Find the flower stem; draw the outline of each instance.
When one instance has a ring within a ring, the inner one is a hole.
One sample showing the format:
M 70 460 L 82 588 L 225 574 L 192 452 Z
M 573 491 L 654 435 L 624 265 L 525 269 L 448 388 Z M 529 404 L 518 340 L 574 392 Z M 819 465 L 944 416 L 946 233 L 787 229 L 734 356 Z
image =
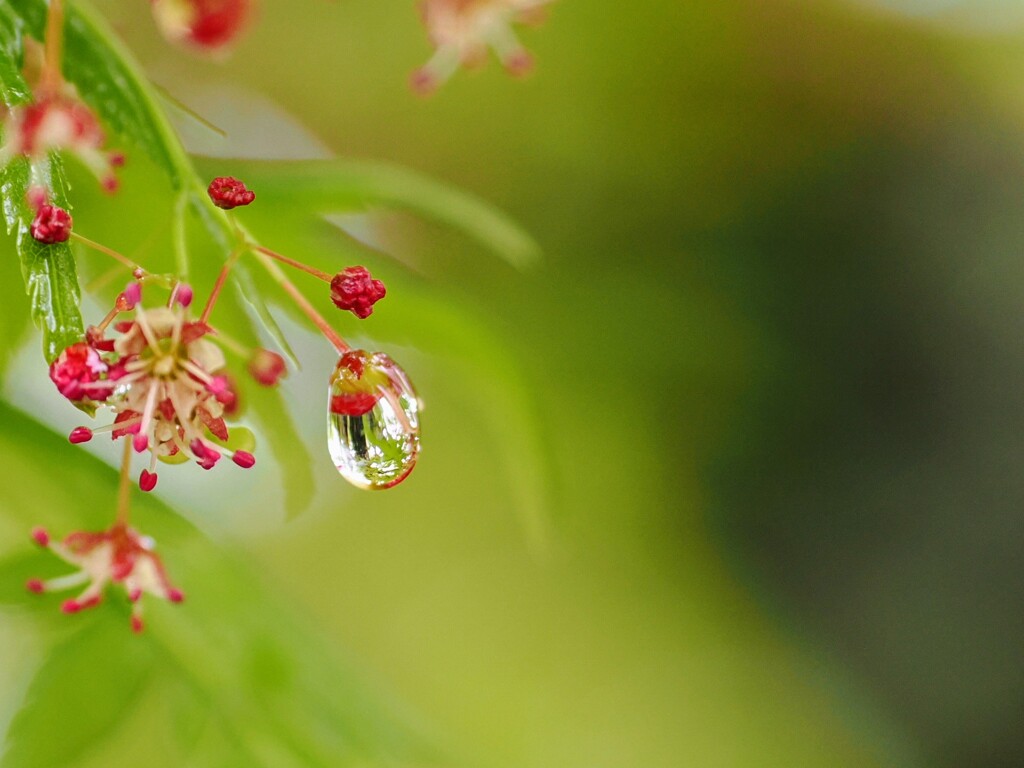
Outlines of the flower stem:
M 189 269 L 189 258 L 188 254 L 186 221 L 187 213 L 188 197 L 185 192 L 181 192 L 176 201 L 173 213 L 172 234 L 178 278 L 183 281 L 187 280 Z
M 277 256 L 261 246 L 251 244 L 253 253 L 283 290 L 287 292 L 300 308 L 335 348 L 341 355 L 352 349 L 315 309 L 306 298 L 287 277 L 273 259 Z
M 231 270 L 241 254 L 241 250 L 235 250 L 229 257 L 222 268 L 212 289 L 202 313 L 199 319 L 200 323 L 206 324 L 222 289 Z
M 139 268 L 139 265 L 132 261 L 127 257 L 120 253 L 101 244 L 72 231 L 70 237 L 76 241 L 81 243 L 86 246 L 105 254 L 113 258 L 126 266 L 133 271 Z
M 40 93 L 44 96 L 54 96 L 58 94 L 63 80 L 61 64 L 63 45 L 64 9 L 63 0 L 50 0 L 49 5 L 46 26 L 44 48 L 44 60 L 39 87 Z
M 297 261 L 259 245 L 251 244 L 251 247 L 258 252 L 283 263 L 312 275 L 326 282 L 331 282 L 332 278 L 329 274 Z
M 130 511 L 130 477 L 129 477 L 131 461 L 132 441 L 126 436 L 123 440 L 123 454 L 119 485 L 117 511 L 115 523 L 125 526 L 128 522 Z

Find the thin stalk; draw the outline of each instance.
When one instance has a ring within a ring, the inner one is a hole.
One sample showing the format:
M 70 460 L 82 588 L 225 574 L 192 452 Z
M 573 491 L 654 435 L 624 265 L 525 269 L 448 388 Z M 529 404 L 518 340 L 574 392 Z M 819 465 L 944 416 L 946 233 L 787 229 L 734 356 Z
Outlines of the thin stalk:
M 240 256 L 242 251 L 236 250 L 229 257 L 222 268 L 208 298 L 207 302 L 199 319 L 199 323 L 206 323 L 220 294 L 232 268 Z
M 115 524 L 125 525 L 129 522 L 130 508 L 130 491 L 131 485 L 129 477 L 131 462 L 132 441 L 126 436 L 123 440 L 124 445 L 119 485 L 117 511 Z
M 254 250 L 271 258 L 312 275 L 328 283 L 332 281 L 332 276 L 324 272 L 280 254 L 260 245 L 250 244 Z
M 43 70 L 41 74 L 39 89 L 44 96 L 55 96 L 59 93 L 63 80 L 61 63 L 63 46 L 64 9 L 63 0 L 50 0 L 48 10 L 45 34 Z
M 120 253 L 99 243 L 85 237 L 73 231 L 70 236 L 77 242 L 107 255 L 118 261 L 133 271 L 139 268 L 139 265 Z
M 172 232 L 177 272 L 180 280 L 187 280 L 189 269 L 189 260 L 187 246 L 187 238 L 186 221 L 188 200 L 187 193 L 181 192 L 178 197 L 175 204 L 173 216 L 173 228 Z

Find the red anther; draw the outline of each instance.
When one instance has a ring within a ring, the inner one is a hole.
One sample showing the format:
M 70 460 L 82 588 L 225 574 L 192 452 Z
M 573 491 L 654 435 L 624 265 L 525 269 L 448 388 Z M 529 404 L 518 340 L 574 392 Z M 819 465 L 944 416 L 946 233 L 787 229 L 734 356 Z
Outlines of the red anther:
M 130 602 L 134 603 L 139 601 L 142 597 L 143 591 L 141 588 L 136 587 L 130 591 L 128 595 Z
M 217 177 L 210 184 L 208 188 L 208 194 L 216 206 L 226 210 L 232 209 L 236 207 L 245 206 L 253 202 L 255 198 L 255 193 L 247 189 L 243 182 L 233 177 Z
M 414 93 L 420 96 L 427 96 L 436 91 L 440 83 L 439 79 L 428 68 L 419 68 L 412 73 L 409 80 L 410 86 Z
M 208 391 L 215 395 L 218 395 L 226 391 L 228 387 L 228 383 L 226 377 L 222 376 L 213 376 L 206 385 Z
M 248 361 L 248 370 L 251 376 L 260 384 L 264 386 L 275 386 L 287 373 L 285 359 L 280 355 L 267 349 L 256 349 Z
M 144 623 L 142 619 L 138 616 L 133 614 L 130 619 L 130 624 L 132 632 L 138 634 L 142 632 L 144 628 Z
M 181 603 L 185 599 L 185 595 L 181 590 L 174 588 L 170 588 L 167 592 L 167 598 L 170 602 L 175 603 Z
M 503 64 L 507 72 L 516 77 L 521 77 L 526 75 L 532 71 L 534 67 L 534 60 L 531 54 L 525 50 L 521 49 L 513 52 L 504 59 Z
M 177 287 L 175 293 L 175 301 L 183 307 L 188 307 L 192 303 L 194 296 L 193 289 L 187 283 L 180 283 Z
M 253 467 L 256 461 L 254 456 L 250 453 L 245 451 L 235 451 L 232 457 L 232 461 L 241 468 L 247 469 Z
M 207 470 L 212 469 L 221 458 L 221 454 L 217 451 L 208 447 L 202 440 L 195 438 L 190 445 L 191 451 L 197 460 L 197 462 L 202 468 Z
M 121 296 L 123 296 L 127 305 L 125 309 L 134 309 L 137 304 L 141 301 L 141 284 L 137 282 L 131 282 L 126 287 Z
M 39 546 L 46 547 L 50 544 L 50 537 L 47 531 L 41 527 L 37 527 L 32 530 L 31 535 L 33 539 Z
M 37 241 L 46 244 L 52 244 L 65 242 L 69 239 L 73 225 L 72 218 L 68 212 L 62 208 L 48 204 L 44 204 L 39 207 L 30 227 L 31 236 Z
M 37 594 L 41 594 L 45 591 L 45 587 L 42 581 L 38 579 L 29 579 L 26 583 L 26 589 L 30 592 Z
M 120 152 L 114 152 L 109 154 L 108 159 L 111 166 L 116 167 L 123 167 L 126 162 L 126 156 Z
M 144 469 L 141 473 L 139 481 L 139 486 L 142 491 L 146 492 L 150 492 L 156 487 L 158 478 L 157 474 Z
M 140 432 L 133 437 L 133 446 L 136 452 L 141 453 L 145 452 L 149 445 L 149 439 L 147 435 Z
M 81 603 L 74 599 L 69 599 L 64 602 L 61 607 L 62 612 L 69 614 L 73 614 L 82 610 L 83 606 Z
M 79 444 L 88 442 L 93 438 L 93 434 L 92 430 L 83 426 L 73 429 L 68 438 L 71 444 Z
M 368 270 L 361 266 L 352 266 L 335 275 L 331 282 L 331 299 L 339 309 L 351 311 L 362 320 L 373 313 L 373 304 L 386 296 L 386 289 L 382 281 L 373 278 Z

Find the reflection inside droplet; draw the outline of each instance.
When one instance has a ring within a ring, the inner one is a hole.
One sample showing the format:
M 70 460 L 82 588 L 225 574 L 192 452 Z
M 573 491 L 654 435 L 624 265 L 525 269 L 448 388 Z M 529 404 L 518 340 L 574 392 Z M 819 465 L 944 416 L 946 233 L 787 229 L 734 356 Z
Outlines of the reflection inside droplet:
M 385 489 L 400 483 L 413 470 L 419 450 L 418 398 L 404 371 L 385 354 L 354 350 L 342 356 L 331 378 L 328 402 L 328 445 L 333 460 L 340 474 L 353 485 L 366 489 Z

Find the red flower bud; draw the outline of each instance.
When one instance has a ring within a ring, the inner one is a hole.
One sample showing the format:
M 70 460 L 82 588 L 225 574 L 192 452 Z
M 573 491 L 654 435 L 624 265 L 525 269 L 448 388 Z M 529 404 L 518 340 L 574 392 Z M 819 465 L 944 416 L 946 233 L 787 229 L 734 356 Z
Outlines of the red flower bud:
M 41 243 L 50 244 L 65 242 L 69 239 L 72 227 L 72 218 L 68 212 L 62 208 L 44 203 L 39 208 L 37 213 L 31 224 L 30 231 L 33 238 Z
M 362 320 L 373 313 L 373 305 L 386 295 L 386 289 L 382 281 L 373 278 L 367 269 L 361 266 L 352 266 L 335 275 L 331 282 L 331 299 L 339 309 L 351 311 Z
M 233 177 L 217 177 L 209 184 L 208 193 L 211 199 L 217 207 L 228 210 L 238 207 L 248 205 L 254 201 L 255 193 L 247 189 L 243 182 Z

